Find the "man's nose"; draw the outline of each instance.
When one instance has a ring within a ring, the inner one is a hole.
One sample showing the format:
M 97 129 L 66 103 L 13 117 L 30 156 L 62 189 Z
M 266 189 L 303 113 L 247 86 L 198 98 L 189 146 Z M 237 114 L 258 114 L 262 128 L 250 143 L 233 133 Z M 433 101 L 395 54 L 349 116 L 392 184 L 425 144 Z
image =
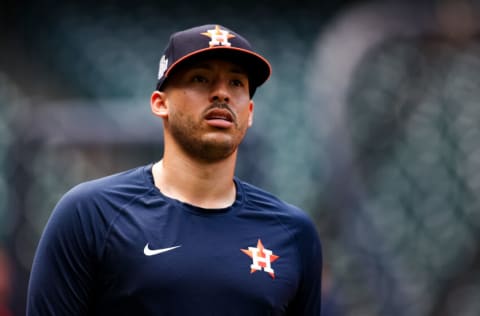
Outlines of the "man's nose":
M 230 95 L 228 89 L 228 83 L 222 80 L 215 80 L 217 81 L 213 82 L 210 101 L 212 102 L 216 102 L 227 103 L 229 102 Z

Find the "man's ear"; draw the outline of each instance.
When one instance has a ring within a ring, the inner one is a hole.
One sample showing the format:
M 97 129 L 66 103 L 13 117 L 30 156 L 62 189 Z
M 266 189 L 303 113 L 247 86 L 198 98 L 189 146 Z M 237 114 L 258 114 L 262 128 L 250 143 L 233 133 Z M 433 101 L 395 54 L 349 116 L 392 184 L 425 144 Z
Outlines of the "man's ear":
M 157 90 L 152 93 L 151 98 L 151 110 L 154 115 L 163 118 L 167 118 L 168 116 L 168 110 L 166 104 L 166 96 L 165 92 L 159 91 Z
M 251 127 L 253 125 L 254 109 L 254 104 L 253 100 L 250 100 L 249 108 L 249 112 L 248 127 Z

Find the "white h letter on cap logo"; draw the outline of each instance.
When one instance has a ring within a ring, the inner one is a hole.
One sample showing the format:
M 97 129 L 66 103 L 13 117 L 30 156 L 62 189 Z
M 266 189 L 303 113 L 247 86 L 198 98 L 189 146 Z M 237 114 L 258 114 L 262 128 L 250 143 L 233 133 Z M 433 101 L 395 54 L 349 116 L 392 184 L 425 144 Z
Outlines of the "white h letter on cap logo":
M 211 38 L 211 40 L 209 43 L 210 47 L 217 46 L 226 46 L 230 47 L 232 45 L 231 44 L 228 39 L 235 37 L 234 35 L 230 34 L 229 35 L 229 31 L 223 30 L 222 31 L 218 25 L 214 28 L 216 29 L 207 30 L 207 32 L 200 34 L 207 36 Z

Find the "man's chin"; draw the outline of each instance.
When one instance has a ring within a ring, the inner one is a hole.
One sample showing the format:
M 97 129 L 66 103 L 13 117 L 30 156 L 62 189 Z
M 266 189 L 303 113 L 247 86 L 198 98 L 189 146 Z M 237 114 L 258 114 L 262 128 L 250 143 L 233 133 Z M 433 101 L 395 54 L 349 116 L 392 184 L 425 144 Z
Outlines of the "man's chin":
M 205 162 L 213 163 L 222 161 L 227 159 L 231 157 L 236 151 L 237 146 L 234 146 L 230 143 L 222 143 L 216 142 L 214 143 L 207 143 L 202 146 L 195 154 L 196 158 Z
M 206 132 L 199 136 L 197 132 L 197 137 L 192 137 L 192 135 L 179 134 L 174 137 L 176 141 L 186 154 L 193 159 L 209 163 L 215 163 L 230 158 L 236 151 L 243 137 L 241 134 L 234 134 L 219 130 Z

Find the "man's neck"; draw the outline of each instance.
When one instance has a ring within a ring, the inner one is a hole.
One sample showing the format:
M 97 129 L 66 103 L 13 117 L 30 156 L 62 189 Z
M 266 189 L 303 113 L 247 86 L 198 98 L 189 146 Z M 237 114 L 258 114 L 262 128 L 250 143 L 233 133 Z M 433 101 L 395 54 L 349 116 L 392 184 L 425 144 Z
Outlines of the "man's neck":
M 235 154 L 223 161 L 212 163 L 206 163 L 200 162 L 183 157 L 176 157 L 172 159 L 165 157 L 154 165 L 152 169 L 155 184 L 164 195 L 196 206 L 208 209 L 216 209 L 228 207 L 233 204 L 236 195 L 236 191 L 233 179 L 235 164 Z

